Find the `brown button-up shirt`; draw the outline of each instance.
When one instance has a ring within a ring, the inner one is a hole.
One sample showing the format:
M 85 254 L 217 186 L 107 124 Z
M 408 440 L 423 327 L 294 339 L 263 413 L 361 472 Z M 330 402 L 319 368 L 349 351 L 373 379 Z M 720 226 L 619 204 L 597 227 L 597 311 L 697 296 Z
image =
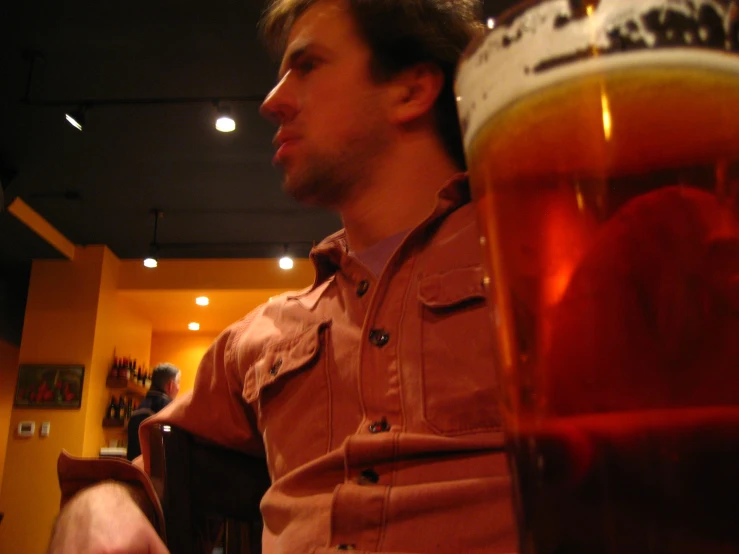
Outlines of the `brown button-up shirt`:
M 515 551 L 515 536 L 493 361 L 492 324 L 484 290 L 478 229 L 465 178 L 457 177 L 440 192 L 436 211 L 401 242 L 378 279 L 348 251 L 343 231 L 325 240 L 310 255 L 316 266 L 316 283 L 302 292 L 278 296 L 223 332 L 200 363 L 194 390 L 142 424 L 141 441 L 145 459 L 148 455 L 148 426 L 155 421 L 173 424 L 232 448 L 265 456 L 273 484 L 262 500 L 265 554 L 323 553 L 339 549 L 373 552 L 414 553 L 506 553 Z

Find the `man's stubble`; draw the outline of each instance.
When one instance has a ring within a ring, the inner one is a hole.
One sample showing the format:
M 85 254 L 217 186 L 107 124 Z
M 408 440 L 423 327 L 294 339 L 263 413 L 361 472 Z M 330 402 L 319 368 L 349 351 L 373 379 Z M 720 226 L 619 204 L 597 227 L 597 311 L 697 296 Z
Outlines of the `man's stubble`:
M 370 180 L 371 175 L 390 143 L 388 123 L 375 111 L 370 108 L 363 112 L 360 107 L 359 114 L 340 147 L 331 150 L 320 144 L 304 155 L 303 167 L 297 168 L 292 173 L 286 172 L 283 178 L 283 190 L 300 202 L 309 205 L 338 209 L 348 201 L 360 194 L 362 185 Z

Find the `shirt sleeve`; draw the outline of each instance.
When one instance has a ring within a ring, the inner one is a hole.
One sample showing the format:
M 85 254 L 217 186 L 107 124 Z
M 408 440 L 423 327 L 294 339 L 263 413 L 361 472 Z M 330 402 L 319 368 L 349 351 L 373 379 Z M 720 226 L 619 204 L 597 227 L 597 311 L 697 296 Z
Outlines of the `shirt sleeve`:
M 139 436 L 146 472 L 150 474 L 149 430 L 156 423 L 176 426 L 198 437 L 202 437 L 213 443 L 257 457 L 265 457 L 261 435 L 257 428 L 255 415 L 243 398 L 244 364 L 238 362 L 236 350 L 240 338 L 249 326 L 253 318 L 249 316 L 222 333 L 205 354 L 199 365 L 193 390 L 176 399 L 158 413 L 142 422 L 139 431 Z
M 61 492 L 61 508 L 78 492 L 93 485 L 107 481 L 115 481 L 128 485 L 134 496 L 134 500 L 147 517 L 162 539 L 166 542 L 165 528 L 162 507 L 149 476 L 139 468 L 127 461 L 113 458 L 109 459 L 79 458 L 71 455 L 63 450 L 60 455 L 57 462 L 57 469 Z

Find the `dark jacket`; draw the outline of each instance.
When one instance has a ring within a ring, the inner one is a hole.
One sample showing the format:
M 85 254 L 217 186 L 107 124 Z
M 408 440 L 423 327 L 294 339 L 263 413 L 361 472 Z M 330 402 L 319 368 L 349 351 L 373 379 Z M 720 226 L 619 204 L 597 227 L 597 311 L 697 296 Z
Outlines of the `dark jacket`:
M 132 412 L 128 425 L 128 441 L 127 456 L 128 460 L 132 460 L 141 454 L 138 432 L 140 424 L 147 418 L 158 412 L 171 402 L 171 398 L 166 393 L 155 390 L 149 390 L 146 396 L 137 409 Z

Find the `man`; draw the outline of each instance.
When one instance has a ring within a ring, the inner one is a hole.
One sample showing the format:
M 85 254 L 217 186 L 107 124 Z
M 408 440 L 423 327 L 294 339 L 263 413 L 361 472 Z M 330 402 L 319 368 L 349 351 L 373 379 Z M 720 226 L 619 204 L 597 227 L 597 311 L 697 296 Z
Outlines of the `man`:
M 140 424 L 147 418 L 159 412 L 173 400 L 177 397 L 180 389 L 181 371 L 171 363 L 163 363 L 158 365 L 152 370 L 151 385 L 144 399 L 136 410 L 132 414 L 128 426 L 128 438 L 127 459 L 132 460 L 141 454 L 138 432 Z
M 223 332 L 201 362 L 193 392 L 141 425 L 144 466 L 148 456 L 148 428 L 153 420 L 172 423 L 223 445 L 265 457 L 273 483 L 262 502 L 265 554 L 325 553 L 341 550 L 404 553 L 501 553 L 515 550 L 510 493 L 493 369 L 492 328 L 483 290 L 478 231 L 462 169 L 464 163 L 451 80 L 459 55 L 479 28 L 474 0 L 275 0 L 265 13 L 264 34 L 283 53 L 278 82 L 261 109 L 277 126 L 275 163 L 284 170 L 284 188 L 301 201 L 337 209 L 346 229 L 323 241 L 310 255 L 316 267 L 316 283 L 302 292 L 280 296 Z M 55 554 L 71 552 L 167 552 L 133 499 L 158 523 L 153 504 L 140 498 L 152 489 L 141 475 L 139 487 L 107 483 L 77 493 L 61 513 L 50 551 Z M 86 462 L 59 459 L 63 498 L 70 496 Z M 121 513 L 126 513 L 125 533 L 121 533 Z M 118 476 L 131 484 L 137 476 Z

